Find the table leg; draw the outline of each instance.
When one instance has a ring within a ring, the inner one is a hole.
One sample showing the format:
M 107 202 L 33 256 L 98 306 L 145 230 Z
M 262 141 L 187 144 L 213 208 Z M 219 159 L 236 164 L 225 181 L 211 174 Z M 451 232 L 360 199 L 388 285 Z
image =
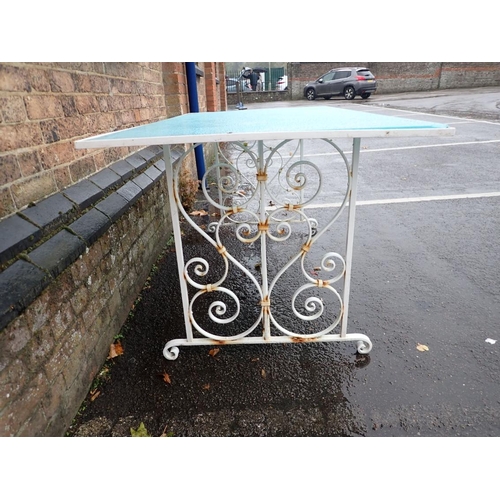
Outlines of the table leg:
M 166 170 L 167 185 L 172 225 L 173 229 L 179 279 L 181 292 L 187 342 L 191 343 L 193 340 L 192 326 L 189 320 L 189 297 L 187 283 L 184 274 L 184 259 L 182 243 L 182 238 L 179 219 L 179 215 L 176 201 L 178 197 L 174 184 L 173 167 L 170 150 L 170 146 L 166 145 L 163 147 Z M 174 345 L 163 350 L 164 356 L 168 359 L 173 360 L 178 357 L 179 351 L 178 346 Z
M 352 270 L 353 248 L 356 208 L 358 177 L 358 170 L 361 138 L 354 138 L 353 143 L 352 159 L 350 168 L 351 186 L 349 196 L 348 225 L 346 241 L 346 251 L 345 258 L 346 264 L 343 294 L 343 314 L 341 330 L 341 337 L 345 338 L 347 335 L 350 289 L 351 274 Z M 358 350 L 361 353 L 368 353 L 371 349 L 372 345 L 368 338 L 357 342 Z

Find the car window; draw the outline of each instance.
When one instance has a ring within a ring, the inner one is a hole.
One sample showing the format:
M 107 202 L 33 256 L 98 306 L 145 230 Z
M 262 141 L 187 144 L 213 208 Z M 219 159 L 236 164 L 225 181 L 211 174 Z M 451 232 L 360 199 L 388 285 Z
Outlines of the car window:
M 360 69 L 362 70 L 358 70 L 357 73 L 358 75 L 363 76 L 366 78 L 374 78 L 373 74 L 367 69 Z
M 322 78 L 324 82 L 332 80 L 335 74 L 335 72 L 329 72 L 327 73 L 321 77 L 319 78 Z
M 350 76 L 350 71 L 337 71 L 335 74 L 335 78 L 333 79 L 341 79 L 346 78 Z

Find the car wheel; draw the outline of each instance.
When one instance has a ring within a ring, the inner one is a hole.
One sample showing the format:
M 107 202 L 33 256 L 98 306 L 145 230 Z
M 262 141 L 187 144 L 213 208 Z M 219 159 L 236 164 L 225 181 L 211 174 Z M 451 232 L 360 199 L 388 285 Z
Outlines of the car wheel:
M 366 98 L 370 97 L 371 94 L 369 93 L 363 93 L 361 96 L 362 99 L 368 99 Z
M 346 100 L 350 100 L 354 99 L 355 95 L 355 92 L 353 87 L 351 86 L 349 86 L 344 89 L 344 93 L 343 93 Z
M 314 89 L 310 88 L 311 89 L 307 89 L 306 94 L 306 95 L 307 100 L 311 100 L 309 101 L 315 100 L 316 96 L 316 93 Z
M 330 95 L 326 96 L 324 96 L 324 99 L 327 100 L 331 99 L 332 96 Z

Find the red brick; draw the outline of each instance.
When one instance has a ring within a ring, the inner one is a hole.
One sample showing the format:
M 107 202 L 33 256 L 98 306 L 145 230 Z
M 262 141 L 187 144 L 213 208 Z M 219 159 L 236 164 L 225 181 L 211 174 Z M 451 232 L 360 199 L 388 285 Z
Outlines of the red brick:
M 118 62 L 104 62 L 105 74 L 113 76 L 139 80 L 142 79 L 142 68 L 138 64 Z
M 57 186 L 59 190 L 61 190 L 71 185 L 72 185 L 71 175 L 70 172 L 69 167 L 66 166 L 62 167 L 53 169 L 54 178 Z
M 78 114 L 78 112 L 76 108 L 75 100 L 74 96 L 70 96 L 62 95 L 59 98 L 61 103 L 62 109 L 63 107 L 64 116 L 69 117 L 70 117 L 74 116 Z
M 70 173 L 73 182 L 76 182 L 94 173 L 95 173 L 96 169 L 92 157 L 86 157 L 76 161 L 69 166 Z
M 162 76 L 158 71 L 156 71 L 145 68 L 143 72 L 143 77 L 145 81 L 154 82 L 156 82 L 155 83 L 159 81 L 161 82 Z
M 28 116 L 32 120 L 51 118 L 64 116 L 63 108 L 60 100 L 52 96 L 28 96 L 24 99 Z
M 108 78 L 96 75 L 90 75 L 90 82 L 92 90 L 92 93 L 97 94 L 109 94 L 109 82 Z
M 102 112 L 107 112 L 109 109 L 108 101 L 108 97 L 100 96 L 98 96 L 96 97 L 99 105 L 99 110 Z
M 32 148 L 42 143 L 42 138 L 39 125 L 35 123 L 26 123 L 28 124 L 23 124 L 4 126 L 0 127 L 0 151 L 11 151 L 23 148 Z
M 23 177 L 28 177 L 39 172 L 43 170 L 39 156 L 37 151 L 30 151 L 25 153 L 20 153 L 17 157 L 19 166 L 21 170 Z
M 26 71 L 22 68 L 17 67 L 7 64 L 0 64 L 0 91 L 9 91 L 20 92 L 24 91 L 27 92 L 31 91 L 31 86 Z
M 92 88 L 92 81 L 89 75 L 77 73 L 74 74 L 75 89 L 77 92 L 82 93 L 92 93 L 93 89 Z
M 75 104 L 77 111 L 81 114 L 95 113 L 99 111 L 99 105 L 97 100 L 94 96 L 88 95 L 80 95 L 75 97 Z
M 14 213 L 15 207 L 13 199 L 9 188 L 0 188 L 0 219 Z
M 69 142 L 59 142 L 42 148 L 39 152 L 41 159 L 42 165 L 44 169 L 49 169 L 55 166 L 71 162 L 74 158 L 74 153 L 75 149 L 73 143 Z
M 6 97 L 0 99 L 0 106 L 1 118 L 3 122 L 8 123 L 12 123 L 23 122 L 27 119 L 26 111 L 23 99 L 19 96 L 14 95 Z
M 48 72 L 44 69 L 29 67 L 28 66 L 27 71 L 28 77 L 33 91 L 40 92 L 50 92 L 50 81 Z
M 21 171 L 19 167 L 17 159 L 15 155 L 8 155 L 4 156 L 0 156 L 0 185 L 8 184 L 20 178 L 21 178 Z
M 57 92 L 70 93 L 75 91 L 75 87 L 74 82 L 72 76 L 70 72 L 62 71 L 51 71 L 50 76 L 51 92 Z
M 74 116 L 72 117 L 62 118 L 40 122 L 40 129 L 41 129 L 44 142 L 48 144 L 61 140 L 68 139 L 73 139 L 83 135 L 87 132 L 85 129 L 85 121 L 83 116 Z
M 15 183 L 10 187 L 18 210 L 32 202 L 36 202 L 49 195 L 55 192 L 57 188 L 55 181 L 51 172 L 44 172 L 22 181 Z
M 85 116 L 84 121 L 85 119 L 86 129 L 95 134 L 111 131 L 115 129 L 116 125 L 116 117 L 114 113 L 94 113 L 94 114 Z

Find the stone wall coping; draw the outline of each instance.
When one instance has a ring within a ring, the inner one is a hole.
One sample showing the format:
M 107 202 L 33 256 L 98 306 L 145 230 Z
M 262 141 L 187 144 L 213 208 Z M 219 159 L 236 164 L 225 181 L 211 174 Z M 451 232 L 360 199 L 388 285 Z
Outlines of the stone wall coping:
M 110 165 L 96 174 L 17 213 L 0 222 L 0 265 L 4 267 L 0 275 L 0 331 L 4 328 L 33 302 L 49 284 L 106 232 L 111 225 L 158 182 L 165 173 L 162 147 L 150 146 Z M 178 160 L 184 151 L 172 149 L 173 161 Z

